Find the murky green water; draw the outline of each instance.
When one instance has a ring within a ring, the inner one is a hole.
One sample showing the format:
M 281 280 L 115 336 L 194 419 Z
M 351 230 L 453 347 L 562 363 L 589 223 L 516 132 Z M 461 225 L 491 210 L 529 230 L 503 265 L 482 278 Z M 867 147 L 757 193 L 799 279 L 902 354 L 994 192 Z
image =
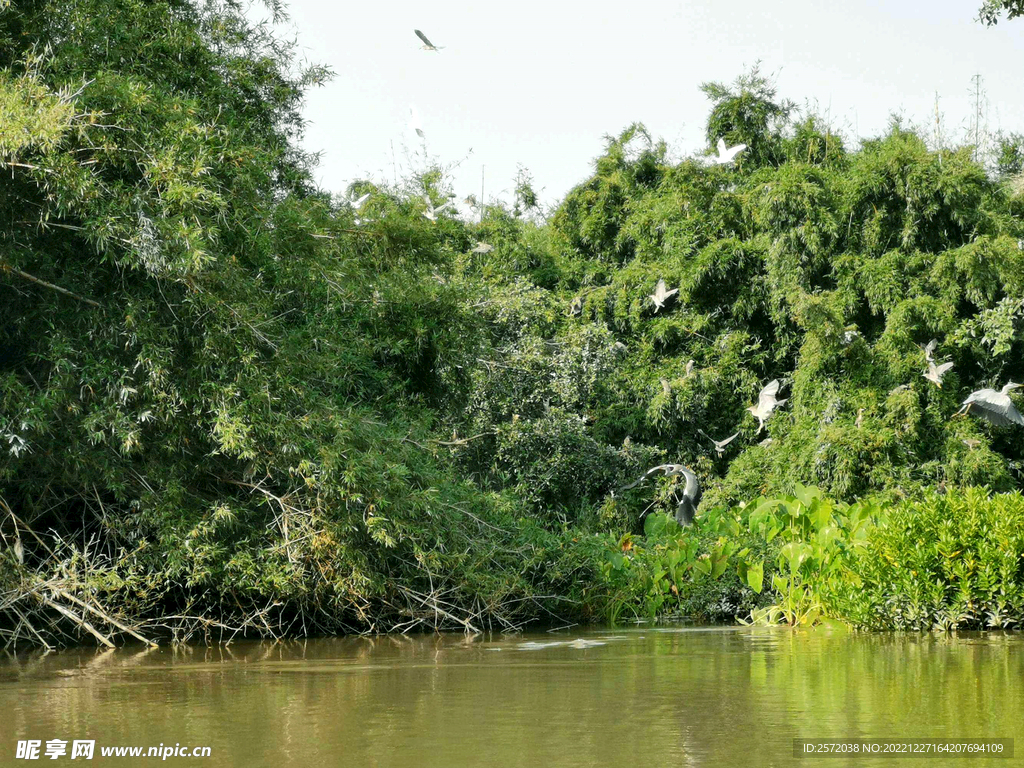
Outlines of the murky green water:
M 1024 636 L 1003 634 L 943 636 L 845 635 L 742 628 L 650 628 L 619 631 L 581 631 L 470 639 L 460 635 L 339 639 L 278 643 L 237 643 L 227 647 L 26 654 L 0 662 L 0 765 L 37 764 L 14 759 L 18 739 L 95 739 L 94 764 L 157 764 L 159 759 L 101 758 L 100 746 L 202 745 L 212 747 L 209 759 L 167 757 L 169 765 L 280 766 L 660 766 L 889 765 L 893 761 L 873 758 L 793 759 L 793 737 L 874 738 L 1016 738 L 1017 760 L 946 758 L 926 760 L 928 765 L 1011 765 L 1024 758 Z M 921 759 L 904 759 L 896 765 L 920 765 Z

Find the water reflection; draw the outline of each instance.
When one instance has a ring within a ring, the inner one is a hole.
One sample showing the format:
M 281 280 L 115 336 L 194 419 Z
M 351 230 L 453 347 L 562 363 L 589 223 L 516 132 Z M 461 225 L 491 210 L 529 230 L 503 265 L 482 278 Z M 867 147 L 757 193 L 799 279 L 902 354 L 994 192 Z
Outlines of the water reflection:
M 22 654 L 0 662 L 0 706 L 3 716 L 0 764 L 12 763 L 17 739 L 95 739 L 98 745 L 211 745 L 214 765 L 274 766 L 311 764 L 367 766 L 569 766 L 616 765 L 772 766 L 793 764 L 792 738 L 1014 737 L 1024 751 L 1024 647 L 1021 636 L 1001 633 L 949 635 L 859 635 L 749 628 L 649 628 L 482 637 L 456 635 L 333 639 L 207 647 Z M 885 765 L 881 760 L 855 759 L 850 765 Z M 831 758 L 824 763 L 837 768 L 846 761 Z M 191 764 L 189 759 L 168 758 L 168 763 Z

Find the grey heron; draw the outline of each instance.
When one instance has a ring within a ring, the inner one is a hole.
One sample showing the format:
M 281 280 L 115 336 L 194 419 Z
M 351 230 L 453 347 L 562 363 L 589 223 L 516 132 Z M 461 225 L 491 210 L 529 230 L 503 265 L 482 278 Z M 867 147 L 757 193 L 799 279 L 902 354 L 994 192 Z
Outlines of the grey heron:
M 773 413 L 775 409 L 787 402 L 788 398 L 779 400 L 776 396 L 778 393 L 781 385 L 778 379 L 774 379 L 765 386 L 760 392 L 757 405 L 748 407 L 746 410 L 759 420 L 759 425 L 758 434 L 764 429 L 764 423 Z
M 649 296 L 655 307 L 655 314 L 659 309 L 663 308 L 665 303 L 669 298 L 678 293 L 678 289 L 667 290 L 667 287 L 663 279 L 659 279 L 655 289 L 654 293 Z
M 996 426 L 1009 426 L 1015 424 L 1024 427 L 1024 418 L 1015 406 L 1007 393 L 1022 386 L 1011 381 L 1006 384 L 1000 391 L 988 388 L 982 389 L 971 393 L 956 414 L 967 413 L 973 408 L 975 413 Z
M 436 52 L 444 48 L 444 46 L 435 46 L 419 29 L 414 29 L 414 32 L 419 39 L 424 43 L 423 48 L 424 50 Z
M 720 441 L 716 440 L 705 433 L 701 430 L 698 430 L 699 433 L 714 443 L 716 452 L 720 455 L 724 454 L 726 447 L 739 435 L 739 431 L 735 434 Z
M 633 488 L 649 478 L 661 473 L 667 477 L 673 477 L 681 475 L 685 478 L 685 484 L 681 500 L 677 498 L 675 518 L 681 525 L 690 525 L 693 520 L 702 495 L 702 491 L 696 477 L 690 469 L 684 465 L 670 464 L 656 466 L 649 470 L 636 481 L 619 489 L 621 491 Z
M 719 138 L 717 145 L 718 156 L 713 158 L 712 162 L 719 165 L 727 165 L 732 163 L 739 154 L 747 148 L 747 144 L 739 144 L 728 148 L 723 138 Z
M 932 382 L 941 389 L 943 376 L 954 366 L 954 362 L 947 362 L 937 366 L 934 361 L 930 360 L 928 364 L 928 370 L 922 374 L 924 378 Z

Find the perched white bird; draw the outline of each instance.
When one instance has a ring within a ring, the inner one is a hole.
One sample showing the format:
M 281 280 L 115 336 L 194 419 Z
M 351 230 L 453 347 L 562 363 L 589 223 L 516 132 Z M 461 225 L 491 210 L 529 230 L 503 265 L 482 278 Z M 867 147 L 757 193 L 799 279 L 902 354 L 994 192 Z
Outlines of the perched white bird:
M 946 372 L 954 367 L 954 362 L 947 362 L 940 365 L 936 365 L 933 360 L 929 360 L 928 370 L 922 374 L 924 378 L 934 383 L 941 389 L 942 383 L 942 379 Z
M 493 250 L 493 246 L 485 242 L 478 242 L 474 248 L 472 249 L 472 253 L 481 254 L 487 254 Z
M 701 430 L 698 430 L 702 435 L 714 443 L 716 452 L 720 455 L 724 454 L 726 446 L 734 440 L 739 434 L 738 432 L 731 436 L 720 441 L 716 440 L 705 433 Z
M 859 408 L 857 414 L 856 418 L 855 423 L 856 428 L 861 429 L 863 421 L 863 416 L 864 408 Z
M 761 447 L 767 447 L 772 444 L 773 440 L 771 436 L 760 441 L 758 444 Z
M 719 138 L 717 145 L 718 156 L 714 158 L 712 162 L 719 165 L 726 165 L 731 164 L 738 155 L 747 148 L 747 144 L 739 144 L 728 148 L 723 138 Z
M 788 399 L 777 400 L 776 396 L 781 386 L 779 380 L 774 379 L 765 386 L 760 392 L 757 406 L 750 406 L 746 410 L 759 420 L 759 434 L 764 428 L 764 422 L 772 415 L 776 408 L 784 404 Z
M 659 279 L 655 289 L 654 293 L 649 296 L 655 307 L 655 314 L 659 309 L 663 308 L 665 303 L 669 298 L 678 293 L 678 289 L 667 290 L 667 287 L 663 279 Z
M 451 201 L 446 202 L 438 207 L 434 207 L 430 198 L 428 195 L 424 195 L 424 199 L 426 204 L 426 211 L 424 211 L 423 216 L 432 222 L 436 222 L 437 218 L 437 215 L 452 205 Z
M 689 359 L 687 363 L 685 369 L 685 375 L 688 376 L 692 373 L 695 363 L 693 359 Z
M 999 391 L 987 388 L 972 392 L 964 402 L 962 407 L 955 415 L 969 412 L 973 408 L 975 413 L 996 426 L 1008 426 L 1014 424 L 1024 427 L 1024 418 L 1009 397 L 1007 393 L 1023 385 L 1009 382 Z
M 410 106 L 409 110 L 410 112 L 409 128 L 420 138 L 424 140 L 425 136 L 418 113 L 414 106 Z
M 660 383 L 663 389 L 663 393 L 667 396 L 671 395 L 671 385 L 668 380 L 664 378 L 660 378 Z
M 414 32 L 419 39 L 425 44 L 421 47 L 425 50 L 437 52 L 445 47 L 443 46 L 436 46 L 419 30 L 415 28 Z

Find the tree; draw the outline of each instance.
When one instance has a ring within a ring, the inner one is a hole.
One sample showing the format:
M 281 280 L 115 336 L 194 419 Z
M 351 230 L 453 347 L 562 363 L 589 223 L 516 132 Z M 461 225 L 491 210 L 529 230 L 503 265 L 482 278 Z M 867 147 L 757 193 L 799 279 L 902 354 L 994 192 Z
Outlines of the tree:
M 1013 19 L 1024 15 L 1024 0 L 986 0 L 979 10 L 979 21 L 989 26 L 997 24 L 1001 16 L 1005 13 L 1007 19 Z

